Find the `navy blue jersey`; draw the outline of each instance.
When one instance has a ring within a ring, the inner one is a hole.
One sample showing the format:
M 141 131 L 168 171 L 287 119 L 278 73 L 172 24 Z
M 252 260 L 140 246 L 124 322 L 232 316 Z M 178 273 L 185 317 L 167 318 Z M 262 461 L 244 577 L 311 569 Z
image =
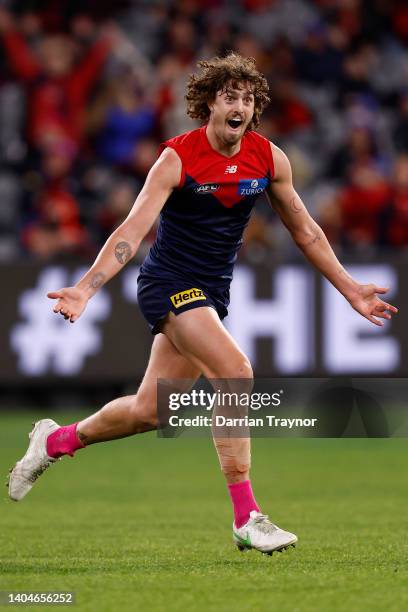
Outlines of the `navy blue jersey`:
M 242 139 L 240 151 L 232 157 L 227 157 L 214 150 L 209 144 L 204 127 L 170 139 L 161 145 L 161 150 L 169 146 L 176 151 L 182 161 L 182 172 L 179 186 L 173 191 L 162 210 L 156 239 L 142 266 L 142 275 L 170 280 L 176 276 L 199 282 L 206 287 L 228 287 L 232 278 L 233 266 L 242 242 L 242 236 L 257 197 L 266 189 L 274 175 L 273 161 L 269 140 L 253 131 L 247 132 Z

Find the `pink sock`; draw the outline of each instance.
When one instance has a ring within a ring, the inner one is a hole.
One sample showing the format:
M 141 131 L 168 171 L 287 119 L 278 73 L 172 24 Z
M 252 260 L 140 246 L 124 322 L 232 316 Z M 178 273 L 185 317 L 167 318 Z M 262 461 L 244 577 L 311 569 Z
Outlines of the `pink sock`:
M 250 480 L 244 481 L 232 484 L 228 484 L 229 493 L 233 504 L 235 521 L 235 525 L 238 529 L 248 521 L 250 512 L 253 510 L 259 512 L 259 508 L 254 497 Z
M 50 457 L 57 458 L 67 454 L 73 456 L 75 451 L 85 446 L 79 439 L 76 433 L 76 430 L 78 423 L 74 423 L 67 426 L 62 426 L 48 436 L 46 444 L 47 446 L 47 453 Z

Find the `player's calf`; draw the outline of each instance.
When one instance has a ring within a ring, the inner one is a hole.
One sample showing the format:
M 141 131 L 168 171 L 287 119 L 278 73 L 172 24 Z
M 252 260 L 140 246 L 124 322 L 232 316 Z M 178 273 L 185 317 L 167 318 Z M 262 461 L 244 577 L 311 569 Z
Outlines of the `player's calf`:
M 151 403 L 147 408 L 139 401 L 130 409 L 129 416 L 132 425 L 132 430 L 134 434 L 144 433 L 150 431 L 156 430 L 158 426 L 158 417 L 156 405 Z

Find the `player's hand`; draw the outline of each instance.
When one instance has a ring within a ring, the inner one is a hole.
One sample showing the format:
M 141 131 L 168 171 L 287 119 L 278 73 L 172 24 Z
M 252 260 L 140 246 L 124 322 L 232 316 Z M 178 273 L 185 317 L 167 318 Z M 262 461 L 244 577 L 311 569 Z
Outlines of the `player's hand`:
M 365 285 L 359 285 L 356 296 L 349 300 L 353 308 L 372 323 L 378 326 L 383 326 L 383 322 L 378 319 L 380 318 L 390 320 L 392 315 L 397 313 L 398 309 L 394 306 L 380 299 L 377 294 L 384 294 L 388 292 L 388 288 L 378 287 L 373 284 L 369 284 Z
M 89 299 L 85 292 L 75 287 L 69 287 L 67 288 L 63 288 L 57 291 L 49 292 L 47 295 L 48 298 L 58 300 L 53 309 L 55 313 L 61 314 L 67 320 L 69 319 L 72 324 L 80 317 L 86 306 Z

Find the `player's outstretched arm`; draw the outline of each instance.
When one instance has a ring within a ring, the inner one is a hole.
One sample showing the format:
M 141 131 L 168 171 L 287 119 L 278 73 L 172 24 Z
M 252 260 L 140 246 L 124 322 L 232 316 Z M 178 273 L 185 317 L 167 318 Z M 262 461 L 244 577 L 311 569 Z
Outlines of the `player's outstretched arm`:
M 179 184 L 181 173 L 181 161 L 176 152 L 167 147 L 150 170 L 143 188 L 137 198 L 127 218 L 111 235 L 99 253 L 93 265 L 74 287 L 63 288 L 57 291 L 53 291 L 47 294 L 49 298 L 58 300 L 54 307 L 54 312 L 59 313 L 72 323 L 76 321 L 85 309 L 88 301 L 96 292 L 101 287 L 124 267 L 137 251 L 141 242 L 150 229 L 172 191 Z
M 275 167 L 275 176 L 268 190 L 268 194 L 271 204 L 291 234 L 295 242 L 307 258 L 343 295 L 355 310 L 374 324 L 381 326 L 384 324 L 378 318 L 390 319 L 392 313 L 397 313 L 398 309 L 382 300 L 376 294 L 385 294 L 389 289 L 371 284 L 360 284 L 351 277 L 340 263 L 332 249 L 323 231 L 317 223 L 313 220 L 293 186 L 291 169 L 289 161 L 284 153 L 277 147 L 271 144 Z

